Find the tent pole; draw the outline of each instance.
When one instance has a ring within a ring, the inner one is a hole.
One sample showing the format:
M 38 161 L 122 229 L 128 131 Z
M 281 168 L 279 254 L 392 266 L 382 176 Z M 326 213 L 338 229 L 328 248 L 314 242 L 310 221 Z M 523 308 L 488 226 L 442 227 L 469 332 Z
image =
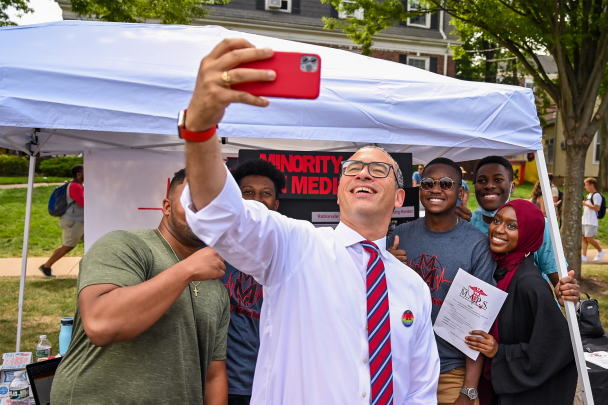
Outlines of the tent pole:
M 551 236 L 553 249 L 556 257 L 558 272 L 560 279 L 567 276 L 567 267 L 564 253 L 551 191 L 551 187 L 546 166 L 543 149 L 535 152 L 535 157 L 537 165 L 544 203 Z M 585 405 L 594 405 L 593 398 L 585 360 L 584 358 L 582 342 L 577 320 L 574 303 L 570 301 L 565 301 L 565 307 L 572 345 L 573 346 L 576 363 L 584 401 Z
M 28 183 L 26 205 L 26 214 L 25 218 L 22 257 L 22 262 L 20 283 L 18 307 L 18 320 L 16 344 L 16 352 L 20 352 L 21 346 L 22 323 L 23 319 L 23 310 L 24 294 L 26 275 L 28 250 L 29 244 L 30 223 L 31 219 L 32 199 L 36 156 L 30 155 Z

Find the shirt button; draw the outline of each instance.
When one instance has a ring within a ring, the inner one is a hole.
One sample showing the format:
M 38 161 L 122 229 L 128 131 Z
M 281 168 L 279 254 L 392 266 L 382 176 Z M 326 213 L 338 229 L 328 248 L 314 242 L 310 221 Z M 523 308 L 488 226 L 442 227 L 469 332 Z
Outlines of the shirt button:
M 364 358 L 363 361 L 364 364 L 367 363 L 367 358 Z
M 363 391 L 362 397 L 364 397 L 365 398 L 367 394 L 364 392 Z

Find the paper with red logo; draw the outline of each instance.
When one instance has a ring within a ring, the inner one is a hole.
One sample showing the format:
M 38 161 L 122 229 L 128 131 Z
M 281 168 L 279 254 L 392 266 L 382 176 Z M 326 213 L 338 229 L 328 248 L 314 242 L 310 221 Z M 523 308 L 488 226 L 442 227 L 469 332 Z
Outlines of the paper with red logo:
M 470 349 L 463 339 L 470 335 L 469 332 L 475 330 L 489 331 L 501 308 L 508 294 L 501 290 L 475 277 L 460 268 L 454 279 L 436 319 L 434 326 L 435 333 L 461 351 L 471 359 L 476 360 L 479 355 L 478 351 Z

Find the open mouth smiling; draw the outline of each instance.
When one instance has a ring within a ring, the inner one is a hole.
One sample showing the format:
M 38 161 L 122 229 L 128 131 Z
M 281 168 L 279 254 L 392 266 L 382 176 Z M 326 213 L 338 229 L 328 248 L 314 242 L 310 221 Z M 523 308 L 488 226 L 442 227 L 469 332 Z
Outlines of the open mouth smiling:
M 500 237 L 493 235 L 492 237 L 492 241 L 493 243 L 498 245 L 499 244 L 504 244 L 508 243 L 508 239 L 503 238 L 505 237 Z
M 365 187 L 357 187 L 352 190 L 351 189 L 351 193 L 358 194 L 376 194 L 376 191 L 372 190 L 371 188 Z
M 486 199 L 491 200 L 499 198 L 499 194 L 495 193 L 491 193 L 493 194 L 489 194 L 483 195 L 483 198 Z

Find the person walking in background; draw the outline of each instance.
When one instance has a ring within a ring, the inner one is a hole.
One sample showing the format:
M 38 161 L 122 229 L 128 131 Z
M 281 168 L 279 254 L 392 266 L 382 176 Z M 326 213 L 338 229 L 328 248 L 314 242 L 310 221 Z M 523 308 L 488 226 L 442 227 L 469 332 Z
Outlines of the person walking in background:
M 63 244 L 55 250 L 47 262 L 40 266 L 39 269 L 47 278 L 54 278 L 51 267 L 56 262 L 77 246 L 80 240 L 84 241 L 84 168 L 81 163 L 72 167 L 71 171 L 74 178 L 70 182 L 66 196 L 68 207 L 66 211 L 60 218 L 59 225 L 63 229 L 62 238 Z
M 544 205 L 544 200 L 542 195 L 542 191 L 540 183 L 540 181 L 539 181 L 535 183 L 535 184 L 532 191 L 530 200 L 529 201 L 533 203 L 537 206 L 538 206 L 542 213 L 546 216 L 546 213 Z
M 418 165 L 418 170 L 415 172 L 414 173 L 412 177 L 412 186 L 415 187 L 420 185 L 420 182 L 422 178 L 421 176 L 425 166 L 421 164 Z
M 594 238 L 597 235 L 599 222 L 598 215 L 603 197 L 597 191 L 597 180 L 594 178 L 587 178 L 584 182 L 584 186 L 588 193 L 586 201 L 583 201 L 584 210 L 582 220 L 582 261 L 587 263 L 587 252 L 588 244 L 590 244 L 598 250 L 598 253 L 594 259 L 594 261 L 600 261 L 603 257 L 605 252 Z
M 553 182 L 553 177 L 554 177 L 552 173 L 548 173 L 549 181 L 550 179 L 552 197 L 556 212 L 558 221 L 559 220 L 561 220 L 561 211 L 563 196 L 563 194 Z

